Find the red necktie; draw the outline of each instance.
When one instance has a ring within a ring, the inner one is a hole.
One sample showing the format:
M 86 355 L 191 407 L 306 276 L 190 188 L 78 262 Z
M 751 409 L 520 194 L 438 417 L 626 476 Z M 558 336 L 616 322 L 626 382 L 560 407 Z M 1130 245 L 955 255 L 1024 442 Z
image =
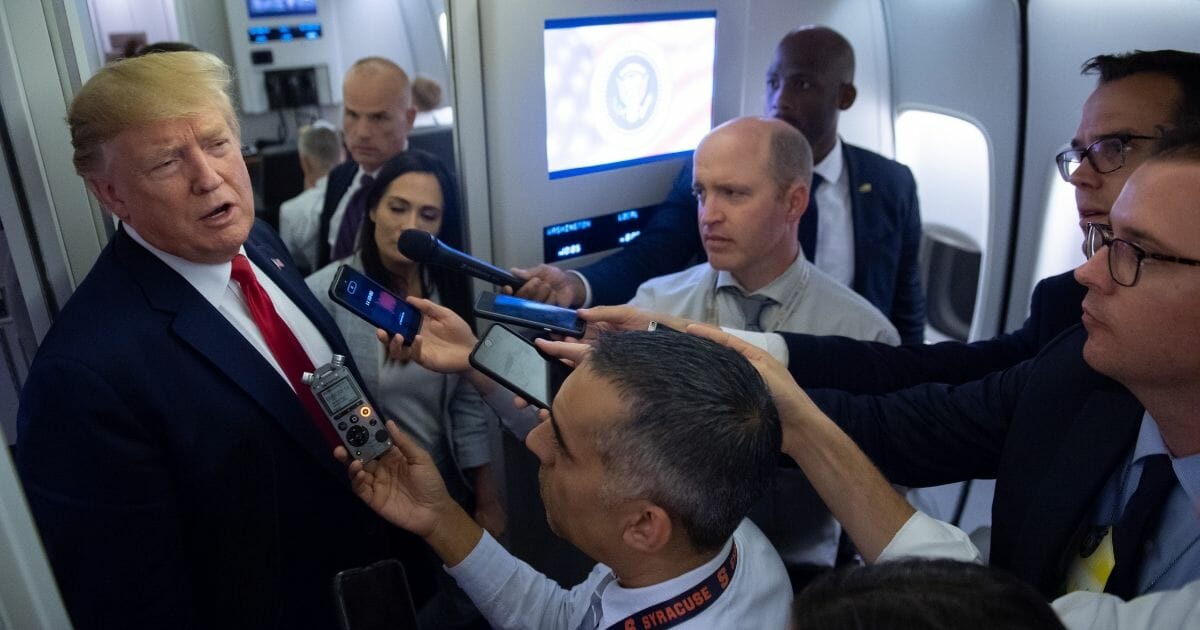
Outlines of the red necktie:
M 278 314 L 269 296 L 257 280 L 247 258 L 239 253 L 232 261 L 232 278 L 238 282 L 252 317 L 262 334 L 270 350 L 317 427 L 331 447 L 340 445 L 341 441 L 308 386 L 302 383 L 301 377 L 304 372 L 311 372 L 315 369 L 312 361 L 286 323 Z

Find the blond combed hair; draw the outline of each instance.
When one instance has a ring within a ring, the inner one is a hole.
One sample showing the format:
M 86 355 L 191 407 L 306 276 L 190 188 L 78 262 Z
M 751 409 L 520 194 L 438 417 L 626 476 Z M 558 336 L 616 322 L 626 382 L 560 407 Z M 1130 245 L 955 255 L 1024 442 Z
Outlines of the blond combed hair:
M 101 146 L 127 129 L 158 121 L 192 117 L 215 110 L 221 112 L 233 132 L 240 137 L 240 129 L 229 92 L 231 73 L 225 63 L 212 54 L 203 52 L 169 52 L 124 59 L 103 67 L 84 84 L 73 100 L 68 112 L 68 121 L 74 153 L 73 160 L 77 173 L 84 175 L 101 167 Z

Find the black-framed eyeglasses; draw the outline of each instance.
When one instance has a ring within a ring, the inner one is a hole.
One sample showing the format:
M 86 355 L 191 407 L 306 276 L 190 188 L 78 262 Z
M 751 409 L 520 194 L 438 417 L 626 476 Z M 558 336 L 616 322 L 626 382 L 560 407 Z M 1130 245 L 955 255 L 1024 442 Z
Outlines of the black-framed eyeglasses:
M 1140 270 L 1145 259 L 1200 267 L 1200 261 L 1186 258 L 1144 251 L 1141 246 L 1123 239 L 1115 238 L 1110 226 L 1096 223 L 1088 223 L 1084 247 L 1084 254 L 1089 261 L 1101 247 L 1108 247 L 1108 265 L 1111 277 L 1119 286 L 1134 287 L 1140 278 Z
M 1129 143 L 1133 140 L 1154 140 L 1158 137 L 1151 136 L 1128 134 L 1119 134 L 1100 138 L 1084 149 L 1071 148 L 1061 152 L 1055 157 L 1060 175 L 1064 180 L 1069 182 L 1072 175 L 1079 167 L 1085 158 L 1089 160 L 1094 170 L 1099 173 L 1108 173 L 1119 169 L 1124 165 L 1126 153 L 1130 150 Z

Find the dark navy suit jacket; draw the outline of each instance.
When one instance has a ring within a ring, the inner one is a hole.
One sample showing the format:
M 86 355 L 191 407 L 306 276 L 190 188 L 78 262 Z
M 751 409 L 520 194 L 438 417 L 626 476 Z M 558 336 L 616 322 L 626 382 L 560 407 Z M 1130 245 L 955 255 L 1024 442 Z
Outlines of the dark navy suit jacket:
M 921 235 L 921 224 L 914 180 L 910 170 L 903 165 L 861 148 L 843 143 L 843 153 L 849 181 L 855 248 L 855 274 L 852 288 L 884 313 L 897 328 L 904 343 L 918 343 L 924 339 L 925 299 L 921 285 L 918 258 Z M 697 203 L 692 191 L 692 165 L 689 161 L 677 178 L 667 199 L 660 205 L 639 238 L 619 252 L 579 270 L 591 285 L 594 304 L 622 304 L 632 298 L 638 286 L 647 279 L 681 270 L 695 261 L 703 260 L 704 253 L 698 234 Z
M 1039 281 L 1033 293 L 1030 313 L 1020 330 L 968 344 L 955 341 L 927 345 L 923 344 L 898 346 L 856 340 L 844 337 L 780 333 L 789 347 L 789 370 L 800 385 L 806 388 L 831 388 L 857 393 L 885 393 L 925 383 L 963 383 L 1012 366 L 1034 356 L 1061 332 L 1081 321 L 1081 302 L 1087 290 L 1075 281 L 1071 271 Z
M 355 176 L 359 171 L 358 165 L 351 160 L 347 160 L 330 171 L 327 181 L 326 190 L 322 211 L 319 222 L 318 243 L 318 258 L 313 270 L 322 268 L 330 262 L 331 250 L 328 240 L 331 226 L 330 222 L 339 202 L 353 183 Z
M 410 564 L 409 574 L 425 575 L 427 552 L 420 540 L 388 525 L 351 493 L 346 474 L 289 386 L 244 337 L 176 272 L 120 229 L 62 311 L 40 348 L 21 398 L 17 459 L 24 488 L 66 604 L 76 628 L 333 628 L 336 623 L 331 584 L 337 571 L 399 556 Z M 348 354 L 344 341 L 330 317 L 309 292 L 278 237 L 260 221 L 244 246 L 249 258 L 284 290 L 319 329 L 336 353 Z
M 832 390 L 811 391 L 814 401 L 842 426 L 893 483 L 921 487 L 979 478 L 995 478 L 990 562 L 1035 586 L 1047 599 L 1060 595 L 1071 555 L 1079 548 L 1077 535 L 1108 480 L 1135 444 L 1144 409 L 1126 388 L 1089 368 L 1081 356 L 1087 333 L 1077 324 L 1055 339 L 1034 358 L 980 380 L 956 386 L 930 384 L 883 396 L 856 396 Z

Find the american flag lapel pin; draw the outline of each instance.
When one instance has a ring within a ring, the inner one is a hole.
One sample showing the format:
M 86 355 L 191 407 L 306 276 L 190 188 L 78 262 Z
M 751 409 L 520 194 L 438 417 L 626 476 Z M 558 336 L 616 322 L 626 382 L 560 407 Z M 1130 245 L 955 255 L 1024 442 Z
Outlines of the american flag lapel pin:
M 277 258 L 272 258 L 271 260 L 278 270 L 282 270 L 285 266 L 285 263 L 281 259 Z

